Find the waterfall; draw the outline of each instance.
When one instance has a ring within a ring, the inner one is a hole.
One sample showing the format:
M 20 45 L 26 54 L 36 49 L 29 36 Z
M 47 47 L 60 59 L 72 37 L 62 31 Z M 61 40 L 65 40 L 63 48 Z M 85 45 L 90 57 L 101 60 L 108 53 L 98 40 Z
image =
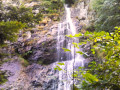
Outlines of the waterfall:
M 79 51 L 79 49 L 75 48 L 73 44 L 71 43 L 75 42 L 79 42 L 80 41 L 76 38 L 70 39 L 71 38 L 64 36 L 67 35 L 71 34 L 73 35 L 77 34 L 76 28 L 71 17 L 71 9 L 69 6 L 68 8 L 66 4 L 65 6 L 66 18 L 63 22 L 59 24 L 58 31 L 58 36 L 57 40 L 58 40 L 57 46 L 58 54 L 58 61 L 61 62 L 65 63 L 66 64 L 60 67 L 65 71 L 59 71 L 59 79 L 58 90 L 71 90 L 72 87 L 74 82 L 74 78 L 72 77 L 73 71 L 76 68 L 80 66 L 81 66 L 85 65 L 83 63 L 84 58 L 80 55 L 75 53 L 77 51 Z M 71 52 L 64 52 L 62 48 L 66 48 L 71 50 Z

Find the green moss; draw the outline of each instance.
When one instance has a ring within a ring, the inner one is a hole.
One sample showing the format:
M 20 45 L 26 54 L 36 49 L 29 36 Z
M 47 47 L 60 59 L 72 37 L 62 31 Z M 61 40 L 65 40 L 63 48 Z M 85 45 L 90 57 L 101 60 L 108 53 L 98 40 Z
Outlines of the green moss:
M 20 61 L 23 66 L 27 67 L 27 66 L 31 64 L 25 59 L 21 57 L 20 56 Z
M 30 65 L 28 61 L 24 59 L 24 62 L 21 64 L 24 65 L 26 68 L 29 64 Z
M 45 44 L 45 42 L 43 42 L 42 45 L 43 47 Z
M 4 72 L 2 71 L 0 71 L 0 85 L 5 83 L 6 81 L 7 83 L 7 77 L 6 77 Z
M 42 63 L 43 65 L 43 61 L 39 60 L 37 63 L 41 65 Z
M 10 54 L 4 53 L 0 53 L 0 58 L 2 58 L 8 56 Z
M 3 63 L 8 62 L 12 60 L 13 59 L 7 59 L 3 60 L 0 60 L 0 65 L 5 64 Z
M 13 59 L 5 59 L 4 62 L 8 62 L 12 60 Z

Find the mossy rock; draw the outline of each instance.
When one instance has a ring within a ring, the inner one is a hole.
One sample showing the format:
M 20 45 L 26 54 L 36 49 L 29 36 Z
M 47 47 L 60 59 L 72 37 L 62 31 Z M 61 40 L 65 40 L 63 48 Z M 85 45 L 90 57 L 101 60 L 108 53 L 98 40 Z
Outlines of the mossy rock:
M 25 59 L 21 57 L 20 60 L 21 64 L 26 67 L 31 64 Z
M 37 61 L 37 63 L 41 65 L 42 63 L 43 65 L 43 61 L 39 61 L 41 60 Z
M 0 85 L 5 83 L 6 81 L 7 83 L 7 78 L 5 72 L 1 71 L 0 72 Z

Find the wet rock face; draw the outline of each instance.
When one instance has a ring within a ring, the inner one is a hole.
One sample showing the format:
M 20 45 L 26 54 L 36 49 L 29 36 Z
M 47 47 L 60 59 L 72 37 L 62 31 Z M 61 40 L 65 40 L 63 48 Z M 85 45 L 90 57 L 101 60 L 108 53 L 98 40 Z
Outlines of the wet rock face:
M 23 58 L 25 58 L 30 64 L 34 63 L 45 64 L 50 64 L 56 61 L 57 61 L 57 36 L 56 38 L 57 34 L 57 30 L 58 28 L 57 24 L 55 24 L 50 27 L 48 28 L 47 26 L 45 30 L 38 30 L 38 28 L 33 28 L 32 30 L 25 32 L 20 32 L 18 40 L 18 42 L 14 43 L 14 45 L 16 53 L 21 54 Z
M 0 85 L 0 90 L 3 88 L 6 90 L 54 90 L 55 86 L 57 89 L 58 78 L 55 78 L 56 73 L 54 71 L 51 64 L 52 63 L 56 61 L 57 61 L 56 44 L 56 38 L 58 26 L 57 23 L 53 22 L 50 20 L 45 24 L 42 23 L 43 28 L 41 29 L 39 29 L 40 24 L 35 26 L 35 28 L 30 28 L 27 30 L 20 31 L 18 39 L 18 41 L 13 43 L 9 43 L 11 46 L 9 48 L 5 48 L 5 50 L 1 50 L 5 52 L 4 53 L 8 52 L 11 54 L 15 54 L 16 58 L 17 57 L 16 59 L 11 56 L 6 57 L 15 60 L 15 62 L 8 62 L 0 66 L 0 70 L 6 71 L 7 76 L 8 80 L 4 85 Z M 22 63 L 21 59 L 17 55 L 21 55 L 22 57 L 30 63 L 30 65 L 26 67 L 24 67 L 20 64 Z M 37 13 L 39 12 L 36 10 L 40 7 L 36 5 L 39 4 L 34 5 L 38 0 L 33 0 L 36 2 L 32 3 L 33 2 L 24 5 L 28 6 L 33 5 L 36 14 Z M 11 8 L 6 5 L 5 8 L 6 6 L 5 10 L 10 10 Z M 10 50 L 13 49 L 13 52 Z M 4 13 L 2 12 L 0 11 L 0 13 Z M 13 4 L 12 1 L 11 4 Z M 16 52 L 17 54 L 16 56 Z M 19 61 L 21 62 L 18 62 Z M 47 66 L 44 66 L 45 65 Z
M 58 87 L 58 78 L 56 78 L 57 74 L 53 69 L 52 66 L 53 66 L 52 64 L 50 65 L 45 66 L 36 64 L 35 63 L 31 65 L 30 65 L 27 67 L 26 68 L 21 65 L 18 61 L 10 61 L 12 62 L 8 62 L 4 64 L 0 67 L 2 71 L 6 71 L 7 76 L 9 76 L 8 79 L 8 80 L 4 85 L 0 85 L 0 90 L 3 88 L 6 90 L 56 90 L 54 89 Z
M 54 90 L 58 88 L 58 83 L 59 79 L 57 78 L 49 80 L 49 82 L 44 82 L 44 90 Z
M 75 23 L 76 28 L 79 33 L 80 31 L 80 30 L 87 26 L 88 27 L 92 25 L 94 20 L 95 20 L 95 15 L 94 17 L 95 13 L 95 12 L 90 10 L 90 4 L 91 0 L 81 0 L 77 3 L 75 3 L 74 8 L 71 9 L 72 13 L 73 22 Z
M 34 63 L 41 62 L 41 64 L 50 64 L 56 61 L 57 60 L 57 56 L 56 51 L 57 53 L 56 48 L 56 44 L 57 40 L 56 42 L 56 37 L 54 37 L 50 34 L 49 33 L 50 33 L 48 30 L 46 35 L 44 35 L 42 33 L 43 31 L 40 32 L 40 33 L 36 32 L 39 34 L 33 33 L 32 34 L 32 38 L 31 36 L 30 38 L 31 33 L 30 35 L 25 35 L 30 37 L 28 39 L 28 37 L 25 37 L 25 41 L 23 42 L 21 42 L 20 40 L 22 40 L 24 39 L 20 37 L 18 40 L 20 41 L 20 42 L 18 42 L 14 45 L 17 53 L 21 54 L 21 55 L 31 63 L 36 62 Z M 55 32 L 54 34 L 56 34 Z M 49 34 L 49 36 L 47 35 Z
M 36 64 L 31 64 L 33 65 L 28 66 L 25 71 L 25 72 L 30 79 L 29 78 L 30 82 L 29 80 L 30 85 L 29 88 L 31 90 L 35 89 L 40 90 L 55 90 L 56 87 L 57 89 L 58 82 L 58 78 L 56 78 L 57 73 L 53 70 L 51 69 L 54 69 L 50 67 L 52 67 L 52 64 L 47 66 L 44 66 Z
M 52 65 L 51 64 L 56 61 L 57 61 L 56 44 L 57 43 L 56 38 L 58 27 L 56 23 L 51 20 L 47 21 L 47 23 L 42 23 L 41 26 L 43 26 L 42 30 L 38 28 L 40 25 L 36 25 L 35 28 L 30 29 L 25 31 L 20 31 L 18 39 L 18 41 L 14 43 L 10 43 L 12 47 L 11 46 L 9 51 L 8 50 L 6 47 L 4 51 L 9 52 L 12 48 L 13 50 L 14 48 L 13 52 L 17 58 L 7 57 L 10 58 L 11 58 L 16 61 L 11 61 L 6 63 L 1 66 L 0 65 L 0 70 L 6 71 L 7 77 L 8 75 L 8 80 L 4 85 L 0 85 L 0 90 L 3 88 L 6 90 L 56 90 L 54 89 L 58 87 L 58 79 L 56 73 L 53 69 Z M 33 1 L 29 3 L 25 3 L 25 6 L 28 7 L 34 7 L 34 12 L 35 14 L 38 13 L 38 9 L 41 7 L 36 4 L 40 4 L 36 2 L 41 0 L 32 0 Z M 23 67 L 21 64 L 20 57 L 15 54 L 21 55 L 21 56 L 30 63 L 30 65 L 26 67 Z M 14 1 L 13 3 L 13 0 L 7 0 L 8 3 L 13 5 L 14 4 L 15 6 L 19 4 L 15 3 L 18 1 L 20 5 L 20 0 L 15 0 Z M 5 10 L 7 11 L 11 9 L 5 2 L 4 0 L 3 0 L 5 5 Z M 30 1 L 32 1 L 31 0 L 27 0 Z M 0 12 L 0 13 L 4 13 L 2 12 Z M 34 1 L 34 3 L 32 2 Z M 22 1 L 24 0 L 21 0 Z M 15 53 L 14 51 L 15 50 Z M 37 64 L 38 63 L 40 64 Z
M 32 84 L 32 86 L 37 87 L 42 87 L 42 84 L 41 83 L 36 81 L 37 80 L 35 80 L 31 82 Z
M 9 62 L 4 64 L 1 66 L 0 65 L 0 70 L 6 72 L 6 75 L 8 80 L 5 84 L 1 85 L 0 84 L 0 89 L 6 87 L 11 85 L 9 84 L 13 84 L 13 82 L 14 82 L 19 78 L 22 67 L 20 63 L 15 61 L 12 61 L 10 64 Z
M 50 40 L 43 42 L 39 44 L 32 48 L 33 53 L 29 55 L 31 56 L 27 57 L 29 59 L 27 60 L 34 61 L 41 61 L 42 64 L 49 64 L 55 62 L 57 60 L 56 47 L 56 40 Z
M 86 30 L 86 27 L 88 27 L 92 24 L 92 20 L 94 20 L 94 12 L 89 10 L 90 8 L 89 9 L 89 4 L 91 0 L 82 0 L 80 1 L 73 6 L 75 7 L 71 9 L 72 14 L 71 12 L 72 19 L 78 33 L 82 31 L 83 34 Z M 88 67 L 89 62 L 90 62 L 96 59 L 92 53 L 91 51 L 91 47 L 89 43 L 85 44 L 87 45 L 82 45 L 81 48 L 85 54 L 82 56 L 85 58 L 84 63 L 85 67 Z M 83 36 L 79 38 L 79 42 L 81 42 L 81 40 L 87 39 L 83 37 Z

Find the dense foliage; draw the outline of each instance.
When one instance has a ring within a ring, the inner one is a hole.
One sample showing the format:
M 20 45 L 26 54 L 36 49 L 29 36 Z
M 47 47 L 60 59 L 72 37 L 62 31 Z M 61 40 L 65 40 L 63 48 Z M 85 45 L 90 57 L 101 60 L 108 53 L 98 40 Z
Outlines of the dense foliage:
M 25 8 L 24 6 L 18 7 L 20 8 L 13 6 L 11 6 L 9 12 L 5 14 L 2 14 L 1 17 L 4 21 L 9 21 L 7 20 L 12 21 L 16 21 L 14 20 L 21 21 L 23 23 L 27 23 L 32 21 L 33 17 L 32 19 L 33 15 L 32 10 L 31 8 Z
M 61 0 L 44 0 L 43 4 L 41 5 L 45 5 L 43 6 L 47 8 L 46 9 L 45 11 L 48 11 L 50 13 L 56 13 L 60 11 L 58 10 L 61 10 L 63 6 L 63 1 Z
M 84 90 L 102 89 L 119 90 L 120 88 L 120 72 L 119 74 L 120 68 L 120 27 L 116 27 L 116 28 L 115 32 L 109 33 L 104 31 L 98 32 L 88 32 L 88 30 L 85 34 L 84 32 L 84 36 L 82 33 L 77 34 L 74 36 L 68 35 L 68 36 L 73 38 L 74 37 L 79 37 L 83 36 L 88 39 L 87 40 L 79 43 L 75 45 L 77 47 L 82 44 L 88 43 L 89 42 L 92 47 L 91 46 L 91 51 L 94 55 L 94 56 L 98 58 L 99 59 L 91 62 L 90 62 L 87 69 L 84 69 L 81 67 L 80 66 L 78 71 L 75 71 L 74 77 L 81 82 L 82 86 L 81 88 L 86 89 Z M 85 52 L 80 52 L 78 53 L 82 54 Z M 81 78 L 81 77 L 85 79 L 83 81 Z
M 5 39 L 6 40 L 11 41 L 15 41 L 17 36 L 19 36 L 16 34 L 20 31 L 18 30 L 21 29 L 26 26 L 24 25 L 26 24 L 20 23 L 22 22 L 14 21 L 6 22 L 2 21 L 1 23 L 0 21 L 0 44 L 4 44 Z
M 92 6 L 94 11 L 95 9 L 96 14 L 95 25 L 97 31 L 99 31 L 103 30 L 108 32 L 113 31 L 115 26 L 120 26 L 120 21 L 119 23 L 120 19 L 120 10 L 119 5 L 120 7 L 120 1 L 118 0 L 92 0 Z
M 46 16 L 51 19 L 56 21 L 60 20 L 59 16 L 62 15 L 64 8 L 63 3 L 65 2 L 62 0 L 44 0 L 42 4 L 41 5 L 42 9 L 41 7 L 40 12 L 45 16 Z M 56 16 L 56 20 L 55 18 Z
M 41 3 L 37 5 L 35 5 L 32 7 L 27 7 L 23 4 L 20 6 L 16 6 L 8 5 L 6 9 L 2 3 L 1 1 L 0 6 L 1 7 L 0 10 L 3 12 L 1 13 L 0 11 L 0 21 L 18 21 L 24 23 L 28 23 L 28 25 L 32 23 L 37 23 L 47 16 L 47 18 L 49 14 L 55 14 L 51 16 L 55 16 L 57 13 L 59 17 L 59 15 L 61 11 L 62 9 L 63 11 L 63 1 L 61 0 L 41 0 Z M 34 10 L 39 10 L 39 12 L 35 13 Z M 3 9 L 5 8 L 6 10 Z

